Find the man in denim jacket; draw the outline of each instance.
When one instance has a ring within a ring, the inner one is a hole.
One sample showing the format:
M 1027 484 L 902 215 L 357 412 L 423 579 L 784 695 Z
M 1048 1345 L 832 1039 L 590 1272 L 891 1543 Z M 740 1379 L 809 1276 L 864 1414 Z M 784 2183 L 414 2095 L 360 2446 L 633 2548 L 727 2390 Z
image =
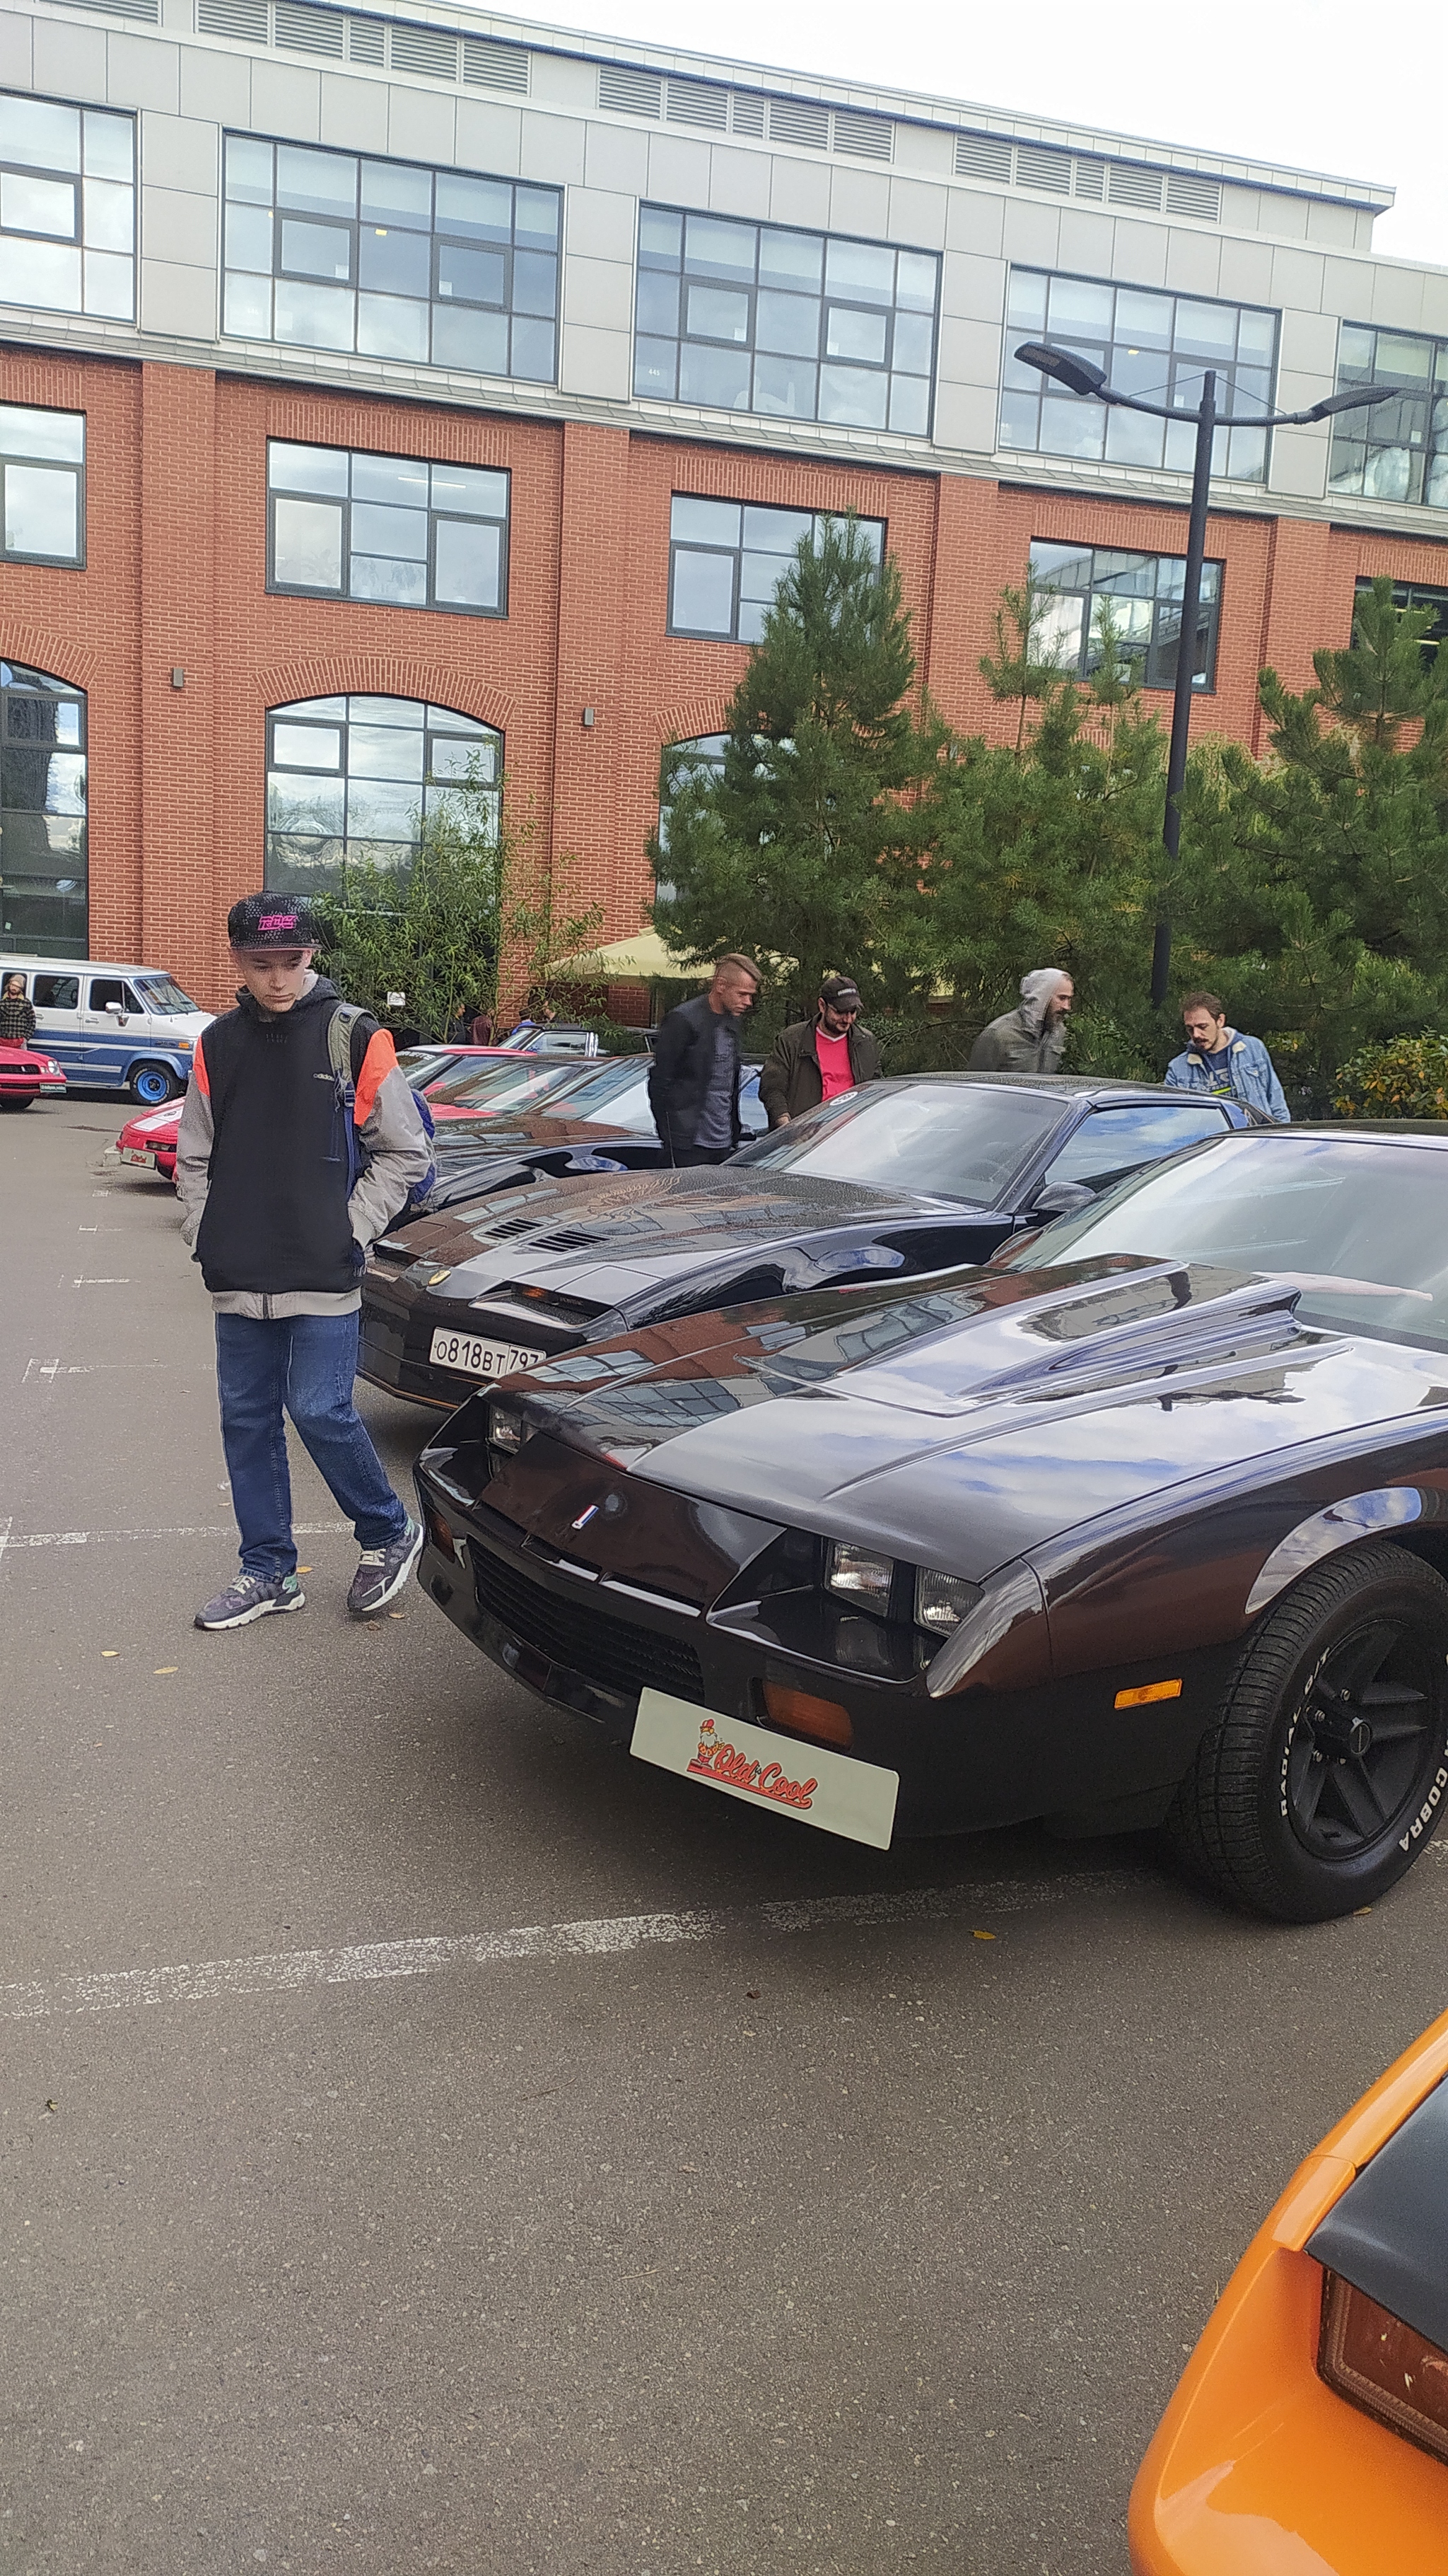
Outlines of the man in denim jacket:
M 1182 1017 L 1190 1045 L 1169 1064 L 1165 1078 L 1167 1086 L 1230 1096 L 1266 1114 L 1275 1123 L 1289 1123 L 1290 1114 L 1267 1048 L 1260 1040 L 1227 1028 L 1224 1003 L 1216 995 L 1198 990 L 1183 997 Z

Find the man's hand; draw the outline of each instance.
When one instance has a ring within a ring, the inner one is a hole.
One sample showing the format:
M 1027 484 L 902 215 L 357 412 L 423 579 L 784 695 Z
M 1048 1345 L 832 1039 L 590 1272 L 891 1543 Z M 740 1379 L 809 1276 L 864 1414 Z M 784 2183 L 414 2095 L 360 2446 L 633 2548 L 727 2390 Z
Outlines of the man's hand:
M 791 1115 L 786 1111 L 781 1111 L 776 1125 L 781 1126 L 791 1123 Z

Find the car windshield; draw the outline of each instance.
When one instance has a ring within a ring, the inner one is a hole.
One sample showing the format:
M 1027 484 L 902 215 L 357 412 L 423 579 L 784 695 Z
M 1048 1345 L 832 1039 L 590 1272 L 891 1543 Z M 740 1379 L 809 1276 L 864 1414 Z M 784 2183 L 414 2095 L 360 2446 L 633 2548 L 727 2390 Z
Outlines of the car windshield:
M 1429 1146 L 1281 1132 L 1225 1137 L 1127 1181 L 1088 1211 L 1056 1222 L 999 1266 L 1026 1269 L 1124 1253 L 1224 1265 L 1248 1271 L 1302 1272 L 1318 1283 L 1303 1291 L 1297 1311 L 1305 1323 L 1437 1349 L 1448 1348 L 1448 1221 L 1434 1215 L 1448 1170 L 1442 1151 Z M 1398 1290 L 1399 1295 L 1362 1295 L 1331 1285 L 1334 1279 Z
M 560 1099 L 548 1106 L 547 1115 L 572 1120 L 610 1120 L 612 1106 L 619 1105 L 632 1089 L 646 1087 L 647 1057 L 593 1058 L 586 1072 L 579 1072 Z
M 198 1007 L 166 973 L 148 973 L 132 979 L 147 1009 L 155 1013 L 192 1014 Z
M 578 1063 L 566 1060 L 515 1059 L 492 1060 L 485 1067 L 443 1084 L 431 1094 L 432 1102 L 450 1108 L 488 1108 L 532 1106 L 583 1078 Z
M 1062 1101 L 1049 1093 L 966 1083 L 878 1084 L 825 1105 L 738 1154 L 733 1161 L 815 1179 L 839 1181 L 991 1205 L 1062 1117 Z

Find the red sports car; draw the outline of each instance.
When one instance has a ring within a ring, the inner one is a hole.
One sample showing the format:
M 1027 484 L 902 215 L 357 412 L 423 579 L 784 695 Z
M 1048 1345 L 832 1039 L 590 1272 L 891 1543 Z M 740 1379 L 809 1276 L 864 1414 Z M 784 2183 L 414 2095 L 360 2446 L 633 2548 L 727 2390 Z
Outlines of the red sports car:
M 178 1136 L 183 1103 L 178 1100 L 160 1109 L 132 1118 L 122 1130 L 117 1141 L 118 1158 L 124 1163 L 151 1168 L 165 1178 L 174 1180 Z
M 0 1108 L 7 1110 L 26 1110 L 38 1097 L 62 1096 L 66 1089 L 66 1075 L 58 1064 L 31 1044 L 0 1039 Z
M 574 1059 L 560 1059 L 557 1069 L 542 1070 L 535 1059 L 520 1055 L 519 1051 L 420 1047 L 407 1051 L 398 1061 L 417 1092 L 430 1096 L 435 1085 L 456 1083 L 464 1075 L 487 1070 L 483 1060 L 492 1058 L 501 1074 L 511 1062 L 519 1066 L 519 1087 L 531 1093 L 552 1087 L 565 1074 L 574 1079 L 581 1069 Z M 118 1157 L 124 1164 L 152 1168 L 163 1177 L 174 1180 L 178 1136 L 183 1103 L 179 1099 L 156 1111 L 138 1116 L 126 1123 L 117 1140 Z M 515 1085 L 507 1087 L 507 1106 L 513 1106 Z M 475 1106 L 467 1114 L 475 1121 L 479 1113 Z

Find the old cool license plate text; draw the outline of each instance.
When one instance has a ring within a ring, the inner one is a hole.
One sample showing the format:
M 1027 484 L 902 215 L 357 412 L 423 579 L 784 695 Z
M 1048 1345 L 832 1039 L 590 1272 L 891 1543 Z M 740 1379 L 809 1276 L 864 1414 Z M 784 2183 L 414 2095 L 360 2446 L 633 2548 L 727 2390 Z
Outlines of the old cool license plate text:
M 537 1365 L 546 1355 L 542 1349 L 511 1344 L 438 1329 L 433 1333 L 430 1356 L 432 1363 L 480 1378 L 498 1378 Z

